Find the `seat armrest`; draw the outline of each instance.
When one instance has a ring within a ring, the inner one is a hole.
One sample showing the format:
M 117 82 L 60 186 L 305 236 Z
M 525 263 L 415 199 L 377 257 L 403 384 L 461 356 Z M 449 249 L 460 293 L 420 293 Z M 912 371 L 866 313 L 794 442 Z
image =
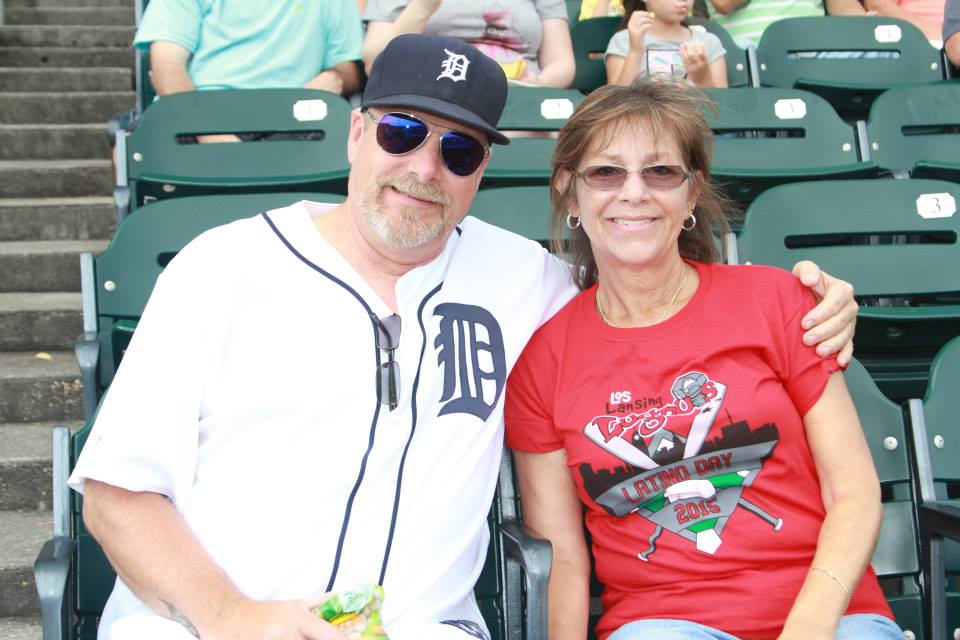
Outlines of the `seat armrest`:
M 67 585 L 74 545 L 73 540 L 67 536 L 55 536 L 44 543 L 34 563 L 34 575 L 40 603 L 42 619 L 42 640 L 66 640 L 69 636 Z
M 74 344 L 74 351 L 78 363 L 83 391 L 83 398 L 84 417 L 87 422 L 93 417 L 98 403 L 97 390 L 97 370 L 100 352 L 100 346 L 97 332 L 85 331 L 79 335 Z
M 957 505 L 937 502 L 928 502 L 917 506 L 922 530 L 947 538 L 960 540 L 960 509 Z
M 527 529 L 513 519 L 504 519 L 500 525 L 500 534 L 505 554 L 508 558 L 516 561 L 523 569 L 526 593 L 525 640 L 547 640 L 547 590 L 552 562 L 552 546 L 549 541 L 535 536 Z
M 125 185 L 117 185 L 112 188 L 112 192 L 116 213 L 116 221 L 118 225 L 129 215 L 131 208 L 131 196 L 129 187 Z

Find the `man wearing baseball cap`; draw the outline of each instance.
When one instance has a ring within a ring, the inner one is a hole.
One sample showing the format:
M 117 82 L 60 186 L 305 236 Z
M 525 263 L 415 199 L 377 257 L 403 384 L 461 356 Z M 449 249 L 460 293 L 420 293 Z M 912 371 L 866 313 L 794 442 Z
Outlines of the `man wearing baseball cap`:
M 361 108 L 352 114 L 347 153 L 352 165 L 346 201 L 338 206 L 304 201 L 206 232 L 183 249 L 161 276 L 69 482 L 85 495 L 84 517 L 120 576 L 100 621 L 100 637 L 117 640 L 163 638 L 339 638 L 338 630 L 309 613 L 326 594 L 370 583 L 384 586 L 383 622 L 391 640 L 488 638 L 472 589 L 484 562 L 489 537 L 486 519 L 500 464 L 504 381 L 532 332 L 575 294 L 566 266 L 534 243 L 467 216 L 493 145 L 509 142 L 495 129 L 508 91 L 501 68 L 473 47 L 453 38 L 413 35 L 394 38 L 373 65 Z

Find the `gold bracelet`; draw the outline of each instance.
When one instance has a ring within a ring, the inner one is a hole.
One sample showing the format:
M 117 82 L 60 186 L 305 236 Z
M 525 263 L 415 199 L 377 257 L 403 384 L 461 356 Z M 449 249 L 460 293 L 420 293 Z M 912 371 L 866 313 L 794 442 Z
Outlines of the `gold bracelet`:
M 846 595 L 848 600 L 852 598 L 852 593 L 848 586 L 832 571 L 830 569 L 818 566 L 811 566 L 810 571 L 814 570 L 822 572 L 831 578 L 839 585 Z

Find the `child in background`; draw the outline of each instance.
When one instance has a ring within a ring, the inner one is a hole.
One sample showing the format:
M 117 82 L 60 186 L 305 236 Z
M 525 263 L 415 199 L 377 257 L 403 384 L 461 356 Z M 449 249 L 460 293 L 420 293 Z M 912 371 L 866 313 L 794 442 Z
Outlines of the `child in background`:
M 683 23 L 690 9 L 691 0 L 624 0 L 625 12 L 622 29 L 613 35 L 604 56 L 608 84 L 629 85 L 637 76 L 646 75 L 674 80 L 682 80 L 700 87 L 727 87 L 725 51 L 719 39 L 699 26 L 688 27 Z

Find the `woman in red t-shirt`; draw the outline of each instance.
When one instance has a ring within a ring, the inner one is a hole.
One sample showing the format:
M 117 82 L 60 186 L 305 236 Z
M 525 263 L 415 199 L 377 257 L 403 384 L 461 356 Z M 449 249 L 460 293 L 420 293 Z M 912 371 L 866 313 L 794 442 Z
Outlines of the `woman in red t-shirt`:
M 511 374 L 506 399 L 507 442 L 515 451 L 525 523 L 553 543 L 553 565 L 549 588 L 550 639 L 584 639 L 587 628 L 590 561 L 581 523 L 584 508 L 598 577 L 604 585 L 604 613 L 596 629 L 600 640 L 684 638 L 901 639 L 869 563 L 882 515 L 877 475 L 836 358 L 819 358 L 804 330 L 814 298 L 791 274 L 771 267 L 718 265 L 715 235 L 726 230 L 721 201 L 709 183 L 710 134 L 695 93 L 685 87 L 642 81 L 630 87 L 606 86 L 589 95 L 561 131 L 553 160 L 552 195 L 556 227 L 569 226 L 573 275 L 583 292 L 536 333 Z

